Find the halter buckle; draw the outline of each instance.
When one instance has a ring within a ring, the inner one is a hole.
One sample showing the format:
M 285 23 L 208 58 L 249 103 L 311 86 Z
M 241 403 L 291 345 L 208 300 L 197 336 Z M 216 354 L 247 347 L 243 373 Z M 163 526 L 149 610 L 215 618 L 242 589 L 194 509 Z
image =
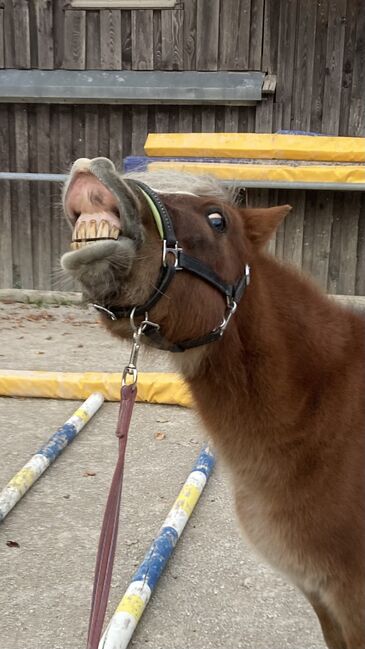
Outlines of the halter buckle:
M 168 254 L 172 254 L 174 257 L 174 262 L 173 266 L 175 270 L 182 270 L 182 269 L 179 263 L 179 256 L 182 251 L 182 249 L 179 245 L 177 241 L 175 243 L 175 247 L 171 247 L 167 245 L 167 241 L 164 239 L 162 243 L 163 244 L 162 261 L 163 266 L 166 267 L 168 266 L 167 257 Z
M 227 298 L 227 308 L 222 321 L 218 328 L 216 329 L 220 332 L 220 336 L 222 336 L 228 325 L 230 321 L 230 320 L 236 311 L 238 305 L 234 300 Z

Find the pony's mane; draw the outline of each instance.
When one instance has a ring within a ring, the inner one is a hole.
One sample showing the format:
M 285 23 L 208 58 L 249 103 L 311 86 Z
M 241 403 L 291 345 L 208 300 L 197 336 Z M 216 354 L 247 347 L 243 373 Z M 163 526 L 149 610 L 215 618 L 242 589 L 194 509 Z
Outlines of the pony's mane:
M 145 183 L 157 192 L 168 194 L 181 194 L 181 193 L 211 198 L 228 202 L 232 204 L 236 204 L 239 187 L 224 184 L 214 177 L 207 175 L 195 175 L 181 172 L 165 170 L 160 171 L 132 172 L 123 175 L 123 178 L 139 180 Z

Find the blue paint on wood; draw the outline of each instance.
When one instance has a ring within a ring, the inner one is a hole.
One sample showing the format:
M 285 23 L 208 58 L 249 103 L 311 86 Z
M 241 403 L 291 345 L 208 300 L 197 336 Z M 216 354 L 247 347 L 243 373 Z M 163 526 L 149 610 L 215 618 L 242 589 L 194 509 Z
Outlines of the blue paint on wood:
M 48 459 L 52 463 L 62 451 L 69 443 L 73 441 L 78 432 L 75 425 L 66 423 L 56 431 L 48 441 L 41 449 L 37 451 L 37 455 L 42 455 Z
M 196 461 L 193 467 L 192 471 L 201 471 L 208 478 L 213 470 L 215 463 L 215 458 L 213 454 L 208 447 L 203 448 Z
M 168 526 L 163 527 L 159 535 L 151 545 L 138 569 L 133 576 L 131 581 L 145 581 L 152 591 L 153 591 L 172 553 L 178 539 L 178 534 L 174 528 Z

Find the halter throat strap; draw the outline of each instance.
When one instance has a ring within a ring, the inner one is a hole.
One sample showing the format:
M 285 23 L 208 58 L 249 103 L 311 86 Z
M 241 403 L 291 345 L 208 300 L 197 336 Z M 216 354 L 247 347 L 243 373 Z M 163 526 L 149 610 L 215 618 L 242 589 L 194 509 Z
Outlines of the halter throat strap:
M 135 185 L 144 197 L 150 209 L 163 244 L 162 253 L 162 265 L 156 290 L 144 304 L 133 307 L 124 307 L 92 305 L 99 311 L 113 320 L 144 315 L 155 305 L 166 291 L 177 271 L 185 270 L 195 275 L 215 288 L 225 297 L 227 306 L 222 322 L 208 334 L 178 343 L 171 343 L 161 333 L 159 326 L 150 325 L 145 328 L 143 334 L 148 337 L 152 345 L 161 349 L 173 352 L 180 352 L 210 343 L 220 338 L 223 334 L 242 297 L 250 279 L 250 267 L 246 264 L 242 275 L 235 284 L 229 284 L 220 278 L 217 273 L 198 259 L 184 253 L 177 240 L 172 221 L 166 207 L 157 193 L 143 182 L 135 180 L 127 180 L 130 184 Z

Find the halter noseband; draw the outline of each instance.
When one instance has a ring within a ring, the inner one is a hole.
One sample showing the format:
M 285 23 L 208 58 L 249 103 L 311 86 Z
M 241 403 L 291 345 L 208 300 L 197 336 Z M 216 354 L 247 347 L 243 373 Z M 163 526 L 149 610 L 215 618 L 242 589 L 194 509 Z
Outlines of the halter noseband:
M 133 324 L 134 316 L 145 316 L 146 323 L 142 333 L 149 338 L 153 345 L 161 349 L 173 352 L 180 352 L 213 342 L 222 336 L 241 299 L 250 280 L 250 268 L 246 263 L 243 274 L 236 284 L 229 284 L 223 281 L 214 271 L 199 260 L 184 253 L 177 240 L 169 213 L 158 194 L 143 182 L 135 180 L 127 180 L 137 186 L 143 195 L 151 210 L 159 233 L 162 240 L 162 265 L 158 282 L 157 289 L 143 305 L 132 307 L 104 307 L 97 304 L 92 304 L 96 309 L 113 320 L 130 317 Z M 148 311 L 159 301 L 174 277 L 176 272 L 185 270 L 199 277 L 221 292 L 226 299 L 226 310 L 221 324 L 209 333 L 194 339 L 186 340 L 179 343 L 172 343 L 164 338 L 160 331 L 160 326 L 148 321 Z M 168 263 L 168 255 L 174 256 L 174 263 Z

